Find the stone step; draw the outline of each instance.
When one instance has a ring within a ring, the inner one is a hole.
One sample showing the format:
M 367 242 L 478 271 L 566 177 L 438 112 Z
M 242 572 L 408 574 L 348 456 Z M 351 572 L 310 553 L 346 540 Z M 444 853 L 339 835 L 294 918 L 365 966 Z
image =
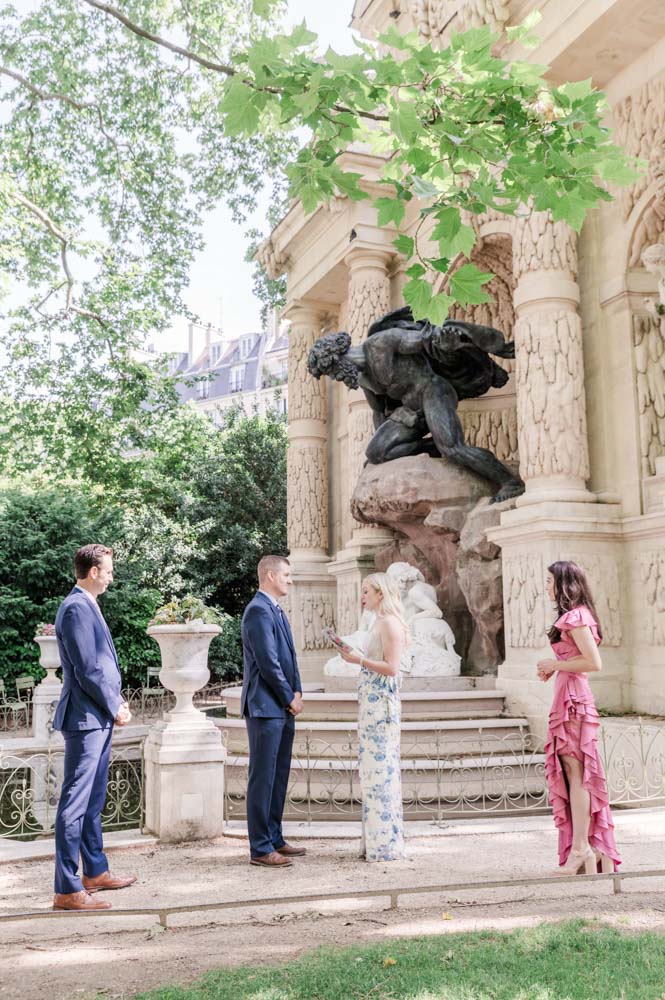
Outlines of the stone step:
M 496 754 L 440 760 L 421 758 L 402 760 L 402 788 L 405 819 L 435 819 L 441 815 L 504 815 L 516 810 L 539 810 L 547 807 L 543 754 Z M 360 819 L 360 788 L 356 761 L 339 759 L 303 760 L 295 758 L 292 766 L 285 815 L 290 820 L 305 819 L 325 821 Z M 244 818 L 248 758 L 243 755 L 228 757 L 226 772 L 226 800 L 227 820 Z
M 497 680 L 496 675 L 480 674 L 445 677 L 429 676 L 425 677 L 408 675 L 404 675 L 402 681 L 402 691 L 452 691 L 490 689 L 495 688 Z M 342 692 L 355 692 L 357 688 L 357 677 L 353 676 L 345 677 L 325 677 L 324 682 L 318 683 L 311 682 L 303 684 L 304 690 L 324 691 L 333 693 Z
M 528 721 L 524 718 L 494 718 L 483 718 L 406 721 L 402 722 L 402 759 L 410 759 L 434 757 L 438 759 L 452 755 L 476 756 L 484 754 L 511 753 L 521 752 L 530 748 Z M 354 719 L 333 721 L 297 722 L 294 744 L 294 756 L 301 759 L 354 759 L 357 755 L 357 723 Z M 248 753 L 246 729 L 243 719 L 225 718 L 215 722 L 224 732 L 227 749 L 231 755 L 242 756 Z
M 492 718 L 500 715 L 504 709 L 505 692 L 491 689 L 468 689 L 464 690 L 421 691 L 401 691 L 402 718 L 404 722 L 413 721 Z M 298 721 L 306 723 L 317 721 L 344 722 L 357 720 L 357 695 L 351 692 L 324 692 L 311 690 L 304 692 L 305 708 Z M 224 693 L 228 717 L 239 718 L 241 688 L 228 688 Z

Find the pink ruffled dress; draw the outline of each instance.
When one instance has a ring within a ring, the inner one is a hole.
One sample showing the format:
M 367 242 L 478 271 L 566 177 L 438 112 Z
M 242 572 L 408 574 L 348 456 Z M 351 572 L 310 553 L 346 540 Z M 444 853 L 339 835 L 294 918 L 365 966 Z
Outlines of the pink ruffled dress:
M 583 787 L 589 792 L 591 817 L 588 840 L 591 846 L 614 860 L 615 870 L 621 862 L 616 846 L 606 781 L 597 746 L 599 716 L 586 674 L 557 671 L 554 683 L 554 695 L 549 717 L 548 736 L 545 748 L 546 760 L 546 775 L 555 823 L 559 831 L 558 849 L 560 865 L 565 863 L 571 849 L 573 832 L 567 782 L 560 758 L 561 755 L 574 757 L 583 763 Z M 551 644 L 556 660 L 567 660 L 581 655 L 569 630 L 588 625 L 596 643 L 600 645 L 597 623 L 587 607 L 581 606 L 562 615 L 554 624 L 561 632 L 561 641 Z

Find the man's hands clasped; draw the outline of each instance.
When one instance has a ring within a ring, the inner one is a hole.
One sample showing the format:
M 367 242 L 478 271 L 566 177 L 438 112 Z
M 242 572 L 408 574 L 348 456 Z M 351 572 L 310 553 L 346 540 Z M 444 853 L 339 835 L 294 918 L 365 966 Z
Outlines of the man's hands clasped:
M 303 710 L 302 692 L 296 692 L 293 700 L 286 709 L 293 715 L 296 716 L 300 714 Z
M 123 702 L 114 720 L 116 725 L 121 726 L 127 725 L 131 721 L 132 716 L 127 702 Z

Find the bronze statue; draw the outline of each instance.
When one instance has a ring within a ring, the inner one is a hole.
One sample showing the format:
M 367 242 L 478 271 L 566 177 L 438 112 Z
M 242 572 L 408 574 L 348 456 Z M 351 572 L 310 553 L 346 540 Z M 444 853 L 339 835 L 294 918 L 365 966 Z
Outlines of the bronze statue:
M 433 326 L 427 321 L 414 321 L 410 308 L 406 307 L 386 315 L 371 326 L 366 340 L 354 348 L 348 334 L 343 332 L 323 336 L 316 341 L 309 354 L 308 371 L 317 379 L 325 375 L 352 388 L 362 388 L 373 413 L 375 432 L 366 450 L 367 462 L 379 464 L 398 458 L 422 453 L 445 458 L 465 466 L 500 487 L 491 502 L 500 502 L 524 493 L 524 483 L 486 449 L 467 445 L 456 409 L 459 399 L 480 397 L 492 387 L 502 387 L 509 376 L 490 356 L 514 358 L 514 346 L 496 329 L 458 320 L 446 320 L 442 326 Z

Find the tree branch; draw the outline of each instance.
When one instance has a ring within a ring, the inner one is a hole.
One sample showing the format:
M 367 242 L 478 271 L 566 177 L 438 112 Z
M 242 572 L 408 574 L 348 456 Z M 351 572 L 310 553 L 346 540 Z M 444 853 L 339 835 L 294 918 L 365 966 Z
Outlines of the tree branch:
M 104 0 L 82 0 L 88 5 L 116 19 L 137 36 L 141 37 L 195 62 L 204 67 L 229 76 L 237 76 L 237 71 L 232 67 L 225 64 L 207 59 L 193 51 L 169 41 L 161 36 L 151 32 L 132 21 L 121 10 Z
M 120 10 L 104 0 L 81 0 L 86 4 L 114 18 L 139 37 L 143 38 L 174 53 L 182 56 L 206 68 L 230 77 L 240 75 L 232 66 L 207 59 L 192 50 L 171 42 L 163 37 L 145 29 L 131 20 Z M 389 122 L 388 116 L 350 108 L 337 104 L 332 107 L 333 111 L 350 113 L 358 117 L 376 121 Z M 243 83 L 254 90 L 280 96 L 285 93 L 283 88 L 258 86 L 249 79 L 243 78 Z
M 107 131 L 101 108 L 94 102 L 88 102 L 78 101 L 66 93 L 58 92 L 47 92 L 34 84 L 20 73 L 4 65 L 0 65 L 0 73 L 14 79 L 34 95 L 43 101 L 60 101 L 79 111 L 91 110 L 95 112 L 98 118 L 99 128 L 106 139 L 114 148 L 119 177 L 122 189 L 122 201 L 119 214 L 121 214 L 124 206 L 126 189 L 124 172 L 118 144 L 114 137 Z
M 41 301 L 39 305 L 41 307 L 51 295 L 62 287 L 66 287 L 66 301 L 65 308 L 67 312 L 72 312 L 83 317 L 95 320 L 105 332 L 112 327 L 99 313 L 80 307 L 73 302 L 73 293 L 75 281 L 70 268 L 67 254 L 71 241 L 47 213 L 24 195 L 16 190 L 13 195 L 17 201 L 31 212 L 60 243 L 60 251 L 61 263 L 66 280 L 62 283 Z M 105 339 L 108 347 L 111 360 L 115 360 L 112 344 L 107 335 Z

